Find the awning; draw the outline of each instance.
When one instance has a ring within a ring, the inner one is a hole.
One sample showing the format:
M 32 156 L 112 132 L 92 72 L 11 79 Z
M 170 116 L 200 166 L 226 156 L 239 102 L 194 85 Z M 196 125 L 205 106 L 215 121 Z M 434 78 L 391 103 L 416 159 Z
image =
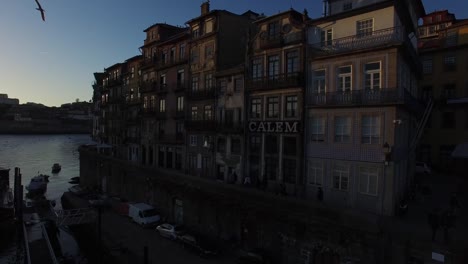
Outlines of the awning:
M 454 158 L 459 158 L 468 159 L 468 142 L 466 143 L 462 143 L 457 145 L 451 155 Z

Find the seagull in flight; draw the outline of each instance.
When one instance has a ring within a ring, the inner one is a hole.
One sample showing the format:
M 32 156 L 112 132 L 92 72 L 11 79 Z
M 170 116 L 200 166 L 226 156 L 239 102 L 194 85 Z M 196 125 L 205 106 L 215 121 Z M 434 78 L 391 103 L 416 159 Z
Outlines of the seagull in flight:
M 38 0 L 35 0 L 36 4 L 37 2 L 38 8 L 35 9 L 39 11 L 41 12 L 41 14 L 42 20 L 45 21 L 45 11 L 41 6 Z

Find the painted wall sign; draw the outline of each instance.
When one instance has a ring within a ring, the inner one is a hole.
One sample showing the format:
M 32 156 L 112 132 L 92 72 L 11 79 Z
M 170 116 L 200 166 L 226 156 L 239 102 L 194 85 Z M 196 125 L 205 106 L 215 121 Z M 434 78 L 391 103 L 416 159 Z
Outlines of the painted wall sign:
M 250 132 L 269 133 L 298 133 L 300 129 L 300 125 L 299 121 L 252 121 L 248 123 L 248 128 Z

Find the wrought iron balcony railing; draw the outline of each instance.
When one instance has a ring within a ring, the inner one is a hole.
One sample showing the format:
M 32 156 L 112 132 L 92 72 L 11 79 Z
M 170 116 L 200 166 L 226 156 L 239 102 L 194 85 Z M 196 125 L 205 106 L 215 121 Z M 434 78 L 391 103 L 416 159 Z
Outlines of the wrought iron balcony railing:
M 193 131 L 216 131 L 216 129 L 217 125 L 215 120 L 186 120 L 185 122 L 185 126 L 186 130 Z
M 196 100 L 211 99 L 215 97 L 215 89 L 213 86 L 212 88 L 204 89 L 192 90 L 188 91 L 188 98 L 194 100 Z
M 247 84 L 246 85 L 248 90 L 268 90 L 284 88 L 291 87 L 302 87 L 304 84 L 304 78 L 303 73 L 299 72 L 291 73 L 283 74 L 272 76 L 268 76 L 260 78 L 251 79 L 247 80 Z
M 308 55 L 316 57 L 326 56 L 355 51 L 394 44 L 403 43 L 409 43 L 409 39 L 406 35 L 404 27 L 396 27 L 373 31 L 371 34 L 362 35 L 354 35 L 337 39 L 330 40 L 312 44 L 311 43 Z M 416 53 L 416 49 L 412 48 L 414 53 Z
M 141 93 L 148 92 L 156 91 L 158 87 L 158 83 L 155 81 L 141 81 L 139 84 Z
M 258 48 L 263 49 L 277 48 L 281 47 L 285 45 L 289 45 L 299 43 L 305 41 L 304 34 L 301 30 L 300 32 L 294 32 L 286 34 L 278 34 L 270 36 L 265 36 L 264 38 L 260 38 Z

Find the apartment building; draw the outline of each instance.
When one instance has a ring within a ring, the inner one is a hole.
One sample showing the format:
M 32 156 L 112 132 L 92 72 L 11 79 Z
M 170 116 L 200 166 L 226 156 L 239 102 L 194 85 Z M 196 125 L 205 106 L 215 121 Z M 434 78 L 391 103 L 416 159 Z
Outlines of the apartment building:
M 174 121 L 179 117 L 176 117 L 177 100 L 176 95 L 184 91 L 183 86 L 178 85 L 177 78 L 183 78 L 185 82 L 185 71 L 188 70 L 186 65 L 188 56 L 187 43 L 187 29 L 171 25 L 161 23 L 157 23 L 144 30 L 146 37 L 144 44 L 141 48 L 143 56 L 143 60 L 140 67 L 141 72 L 140 81 L 140 91 L 142 99 L 141 160 L 142 164 L 151 166 L 156 165 L 162 167 L 177 168 L 181 169 L 182 151 L 180 146 L 183 140 L 182 135 L 183 127 L 180 126 L 180 122 Z M 182 100 L 182 113 L 184 102 Z M 179 148 L 174 146 L 179 144 Z M 181 72 L 179 76 L 179 69 Z
M 143 57 L 140 54 L 126 60 L 127 70 L 123 73 L 124 97 L 125 95 L 124 106 L 124 111 L 123 115 L 124 121 L 124 127 L 125 133 L 123 142 L 126 147 L 126 160 L 137 163 L 139 161 L 140 149 L 140 143 L 141 115 L 140 117 L 141 109 L 141 98 L 139 88 L 139 68 Z
M 324 6 L 325 16 L 310 23 L 308 30 L 308 79 L 306 95 L 305 174 L 306 198 L 323 201 L 327 205 L 360 210 L 378 214 L 391 215 L 411 184 L 414 159 L 411 148 L 417 138 L 416 128 L 418 124 L 417 120 L 424 112 L 423 106 L 415 99 L 418 91 L 417 82 L 420 71 L 419 57 L 417 51 L 417 21 L 425 12 L 421 1 L 357 1 L 331 0 Z
M 248 106 L 246 139 L 248 141 L 246 174 L 250 177 L 249 181 L 254 185 L 270 191 L 291 195 L 299 195 L 303 186 L 302 181 L 303 137 L 303 105 L 305 60 L 305 23 L 308 19 L 307 14 L 302 14 L 294 10 L 289 10 L 275 15 L 259 19 L 255 23 L 258 32 L 252 39 L 248 62 L 249 68 L 246 86 L 247 97 L 246 102 Z
M 187 144 L 186 172 L 200 177 L 215 179 L 215 145 L 216 125 L 215 114 L 217 100 L 216 73 L 243 63 L 245 56 L 247 36 L 251 27 L 252 18 L 256 17 L 255 13 L 249 12 L 239 15 L 223 10 L 210 10 L 209 1 L 202 3 L 200 16 L 192 19 L 186 23 L 190 28 L 191 37 L 190 42 L 190 75 L 189 88 L 187 95 L 188 118 L 186 120 Z
M 95 79 L 92 85 L 93 91 L 93 95 L 92 99 L 93 103 L 92 107 L 93 119 L 92 133 L 91 135 L 94 141 L 98 142 L 102 142 L 103 134 L 101 122 L 102 122 L 101 103 L 101 95 L 103 88 L 103 81 L 105 77 L 105 72 L 96 72 L 93 74 Z
M 423 78 L 420 83 L 420 95 L 423 100 L 427 101 L 433 98 L 437 104 L 427 124 L 418 153 L 418 159 L 427 163 L 434 167 L 443 171 L 452 171 L 461 170 L 466 166 L 462 162 L 452 158 L 451 154 L 457 145 L 468 141 L 468 79 L 467 75 L 468 69 L 468 19 L 458 19 L 452 14 L 445 10 L 430 13 L 423 17 L 419 30 L 419 48 L 423 66 Z

